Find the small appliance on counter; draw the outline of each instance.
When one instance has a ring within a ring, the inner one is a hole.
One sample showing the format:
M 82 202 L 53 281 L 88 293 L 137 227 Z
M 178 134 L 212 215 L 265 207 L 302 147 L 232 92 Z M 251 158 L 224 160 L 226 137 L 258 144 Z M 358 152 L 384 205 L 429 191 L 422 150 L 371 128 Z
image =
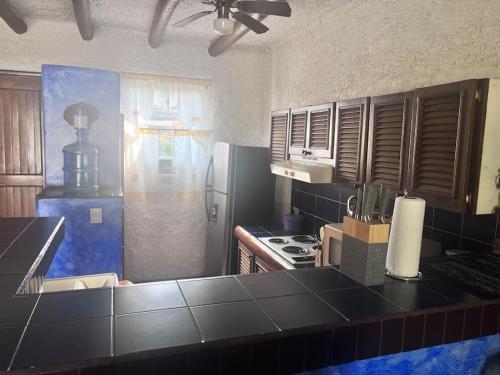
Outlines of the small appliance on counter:
M 341 261 L 342 250 L 343 224 L 341 223 L 332 223 L 324 225 L 323 255 L 322 255 L 321 266 L 336 266 L 340 265 Z
M 296 235 L 292 236 L 257 237 L 259 240 L 284 259 L 289 263 L 296 268 L 310 267 L 314 267 L 315 263 L 318 241 L 316 238 L 308 235 Z

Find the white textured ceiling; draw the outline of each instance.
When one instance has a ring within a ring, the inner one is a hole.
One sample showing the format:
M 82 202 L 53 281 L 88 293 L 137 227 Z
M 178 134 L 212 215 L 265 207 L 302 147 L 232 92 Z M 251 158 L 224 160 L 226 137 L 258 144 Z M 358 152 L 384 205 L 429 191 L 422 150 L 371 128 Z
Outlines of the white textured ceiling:
M 239 45 L 256 46 L 266 47 L 279 42 L 286 37 L 306 24 L 317 22 L 323 17 L 334 11 L 339 6 L 353 0 L 288 0 L 292 10 L 292 18 L 269 17 L 263 22 L 271 29 L 266 34 L 258 35 L 251 32 L 238 42 Z M 117 28 L 148 33 L 149 31 L 157 0 L 91 0 L 91 16 L 97 30 L 95 38 L 99 38 L 98 33 L 99 28 Z M 74 15 L 71 0 L 8 0 L 8 2 L 19 16 L 24 18 L 29 26 L 30 20 L 38 19 L 65 22 L 74 22 Z M 168 27 L 166 35 L 169 39 L 178 37 L 195 38 L 207 42 L 216 38 L 212 26 L 214 16 L 207 16 L 183 28 L 176 28 Z M 174 12 L 171 23 L 197 12 L 210 9 L 208 5 L 203 5 L 200 0 L 182 0 Z

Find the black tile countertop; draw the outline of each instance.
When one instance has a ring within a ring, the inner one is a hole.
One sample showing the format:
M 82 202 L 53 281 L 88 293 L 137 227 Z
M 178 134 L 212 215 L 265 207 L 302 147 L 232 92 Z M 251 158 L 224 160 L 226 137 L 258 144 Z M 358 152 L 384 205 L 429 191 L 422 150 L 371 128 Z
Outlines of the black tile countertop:
M 499 300 L 487 300 L 445 277 L 432 272 L 420 283 L 412 284 L 388 279 L 383 285 L 368 288 L 345 276 L 337 268 L 325 268 L 293 270 L 259 274 L 159 282 L 104 289 L 83 290 L 4 298 L 0 302 L 0 370 L 41 371 L 82 367 L 188 351 L 202 358 L 207 355 L 207 362 L 198 362 L 209 367 L 212 357 L 208 354 L 217 345 L 256 343 L 251 355 L 264 357 L 262 349 L 272 350 L 271 340 L 282 339 L 279 350 L 288 353 L 288 358 L 299 358 L 305 335 L 311 335 L 308 344 L 311 349 L 317 340 L 330 344 L 338 362 L 415 348 L 464 338 L 497 331 L 500 308 Z M 12 244 L 25 240 L 21 234 Z M 452 336 L 463 325 L 458 336 Z M 335 340 L 329 337 L 335 329 Z M 25 253 L 32 254 L 28 248 Z
M 64 218 L 0 218 L 0 235 L 9 235 L 10 240 L 2 243 L 0 247 L 0 297 L 9 297 L 16 294 L 37 292 L 53 257 L 64 235 Z

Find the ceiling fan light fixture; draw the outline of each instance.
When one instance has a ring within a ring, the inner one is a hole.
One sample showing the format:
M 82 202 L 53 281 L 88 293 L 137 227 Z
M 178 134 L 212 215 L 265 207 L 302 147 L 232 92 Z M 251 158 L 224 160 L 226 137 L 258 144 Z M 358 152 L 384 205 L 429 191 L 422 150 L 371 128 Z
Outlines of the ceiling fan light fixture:
M 215 19 L 213 24 L 215 32 L 220 35 L 224 36 L 232 34 L 234 30 L 234 27 L 235 21 L 229 18 L 223 17 L 219 17 Z

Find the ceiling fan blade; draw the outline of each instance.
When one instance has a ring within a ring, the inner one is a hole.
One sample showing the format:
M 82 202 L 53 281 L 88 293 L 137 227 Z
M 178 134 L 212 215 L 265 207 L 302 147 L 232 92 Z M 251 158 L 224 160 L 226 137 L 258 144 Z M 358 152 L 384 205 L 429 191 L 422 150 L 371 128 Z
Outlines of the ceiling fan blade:
M 287 2 L 267 1 L 262 1 L 255 0 L 251 1 L 238 1 L 236 4 L 237 9 L 244 12 L 251 13 L 257 13 L 267 15 L 271 15 L 287 17 L 291 17 L 291 10 L 290 6 Z
M 173 24 L 172 26 L 177 28 L 185 26 L 195 21 L 212 13 L 214 12 L 212 11 L 203 11 L 198 13 L 197 13 L 183 19 Z
M 232 12 L 233 18 L 253 31 L 258 34 L 261 34 L 266 32 L 270 29 L 269 28 L 260 22 L 249 15 L 249 14 L 241 12 L 234 12 L 233 14 Z

